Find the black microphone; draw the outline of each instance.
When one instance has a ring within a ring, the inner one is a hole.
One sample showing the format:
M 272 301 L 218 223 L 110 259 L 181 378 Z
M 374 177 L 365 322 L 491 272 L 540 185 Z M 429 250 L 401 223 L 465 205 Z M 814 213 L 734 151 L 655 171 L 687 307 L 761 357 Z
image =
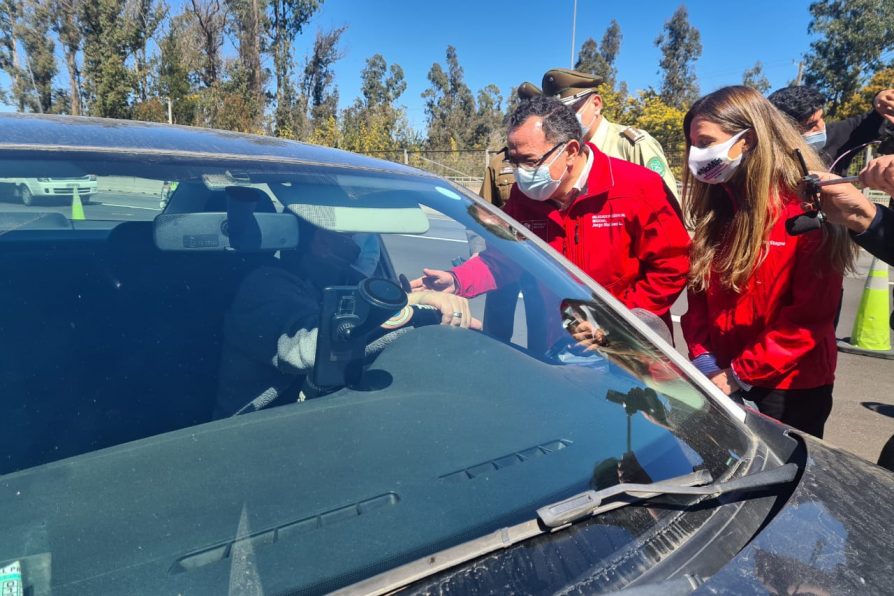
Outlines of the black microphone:
M 798 235 L 820 229 L 822 225 L 824 218 L 821 213 L 816 211 L 802 214 L 792 217 L 786 220 L 785 225 L 786 230 L 789 235 Z

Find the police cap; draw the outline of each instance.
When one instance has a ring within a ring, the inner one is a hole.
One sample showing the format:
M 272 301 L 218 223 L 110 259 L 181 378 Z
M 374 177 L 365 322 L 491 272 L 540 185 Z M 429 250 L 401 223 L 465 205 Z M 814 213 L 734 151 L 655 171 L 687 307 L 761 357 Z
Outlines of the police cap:
M 526 100 L 530 99 L 535 96 L 542 94 L 542 91 L 535 85 L 529 82 L 523 82 L 517 89 L 517 94 L 520 100 Z
M 543 77 L 542 83 L 543 93 L 548 96 L 556 98 L 567 105 L 594 91 L 604 81 L 600 76 L 568 69 L 559 68 L 548 71 Z

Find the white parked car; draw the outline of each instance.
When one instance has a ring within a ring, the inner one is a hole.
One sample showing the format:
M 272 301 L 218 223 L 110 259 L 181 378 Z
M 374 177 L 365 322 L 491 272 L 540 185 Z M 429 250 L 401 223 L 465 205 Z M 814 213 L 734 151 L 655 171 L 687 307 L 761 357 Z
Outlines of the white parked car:
M 97 190 L 97 182 L 95 174 L 76 177 L 64 177 L 14 178 L 0 178 L 0 188 L 3 192 L 3 196 L 13 198 L 28 206 L 47 201 L 49 199 L 61 199 L 67 201 L 71 200 L 76 189 L 82 203 L 88 203 Z

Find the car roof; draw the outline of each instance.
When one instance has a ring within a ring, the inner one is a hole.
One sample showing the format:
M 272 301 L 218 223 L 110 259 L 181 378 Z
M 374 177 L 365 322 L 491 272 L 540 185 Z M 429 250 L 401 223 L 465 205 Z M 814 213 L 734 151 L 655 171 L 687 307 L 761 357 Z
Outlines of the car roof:
M 305 163 L 377 170 L 386 172 L 415 175 L 429 175 L 421 171 L 397 163 L 356 154 L 341 150 L 268 136 L 254 135 L 212 129 L 136 121 L 67 116 L 3 113 L 0 117 L 0 151 L 61 151 L 68 150 L 81 152 L 150 154 L 241 158 L 250 160 Z

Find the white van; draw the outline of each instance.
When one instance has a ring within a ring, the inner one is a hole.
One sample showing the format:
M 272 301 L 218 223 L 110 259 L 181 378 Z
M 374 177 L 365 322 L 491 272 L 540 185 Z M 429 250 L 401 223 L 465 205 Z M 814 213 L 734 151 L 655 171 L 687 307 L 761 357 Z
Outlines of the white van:
M 88 203 L 97 190 L 97 183 L 95 174 L 76 177 L 50 177 L 30 178 L 0 178 L 0 190 L 4 196 L 17 199 L 27 206 L 53 198 L 71 201 L 75 190 L 77 190 L 79 197 L 84 204 Z

